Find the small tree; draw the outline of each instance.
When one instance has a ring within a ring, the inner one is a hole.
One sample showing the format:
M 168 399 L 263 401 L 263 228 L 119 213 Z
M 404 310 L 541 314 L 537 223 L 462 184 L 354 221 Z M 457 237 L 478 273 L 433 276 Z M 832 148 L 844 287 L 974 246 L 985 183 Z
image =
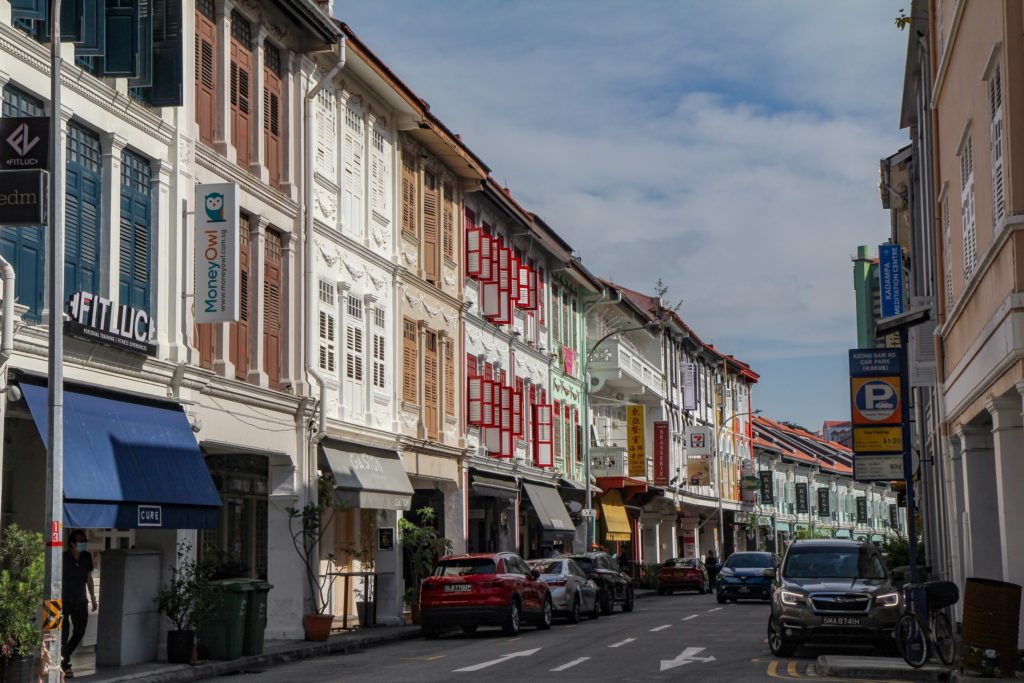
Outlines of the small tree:
M 41 533 L 21 529 L 17 524 L 11 524 L 5 529 L 0 548 L 0 655 L 7 657 L 33 654 L 39 652 L 42 643 L 41 632 L 37 619 L 44 595 L 45 563 L 45 550 Z
M 420 525 L 406 518 L 399 518 L 398 523 L 402 545 L 409 563 L 412 585 L 405 592 L 405 600 L 410 606 L 419 604 L 419 585 L 430 575 L 436 558 L 452 552 L 452 541 L 440 534 L 433 525 L 437 515 L 432 507 L 426 506 L 415 511 L 415 515 L 420 519 Z
M 310 592 L 311 613 L 324 614 L 328 606 L 325 592 L 332 582 L 331 573 L 321 575 L 319 565 L 320 561 L 318 549 L 333 519 L 335 509 L 332 503 L 334 486 L 332 481 L 325 477 L 319 477 L 317 484 L 316 501 L 310 501 L 301 509 L 290 507 L 286 509 L 293 546 L 303 563 Z M 329 553 L 326 558 L 332 567 L 334 562 L 334 553 Z
M 170 620 L 178 631 L 195 630 L 203 620 L 219 607 L 221 599 L 221 591 L 211 583 L 214 572 L 213 564 L 206 562 L 198 562 L 191 558 L 191 544 L 183 539 L 177 547 L 175 564 L 170 567 L 171 577 L 166 586 L 160 590 L 156 598 L 158 610 Z

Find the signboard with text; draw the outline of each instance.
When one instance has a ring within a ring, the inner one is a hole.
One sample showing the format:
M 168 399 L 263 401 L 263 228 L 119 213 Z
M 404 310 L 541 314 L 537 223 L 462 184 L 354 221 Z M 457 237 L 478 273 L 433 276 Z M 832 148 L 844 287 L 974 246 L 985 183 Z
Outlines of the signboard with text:
M 0 117 L 0 170 L 49 170 L 49 127 L 50 121 L 49 117 Z
M 686 427 L 686 447 L 689 456 L 710 456 L 712 443 L 711 436 L 711 427 L 697 425 Z
M 643 405 L 628 405 L 627 410 L 627 433 L 628 477 L 646 477 L 647 472 L 646 463 L 644 409 Z
M 867 497 L 856 497 L 856 520 L 858 524 L 867 524 L 868 520 L 867 501 Z
M 817 489 L 817 513 L 819 517 L 828 517 L 831 515 L 830 504 L 830 493 L 828 487 L 821 487 Z
M 660 486 L 668 486 L 670 478 L 669 433 L 669 423 L 665 421 L 654 421 L 653 426 L 653 436 L 654 440 L 653 449 L 654 456 L 653 461 L 653 484 Z
M 0 171 L 0 227 L 38 226 L 46 224 L 47 210 L 47 194 L 48 173 L 40 170 L 13 170 L 11 171 Z
M 854 464 L 854 478 L 859 481 L 887 481 L 903 477 L 903 451 L 906 445 L 903 434 L 903 419 L 902 352 L 898 349 L 850 349 L 849 354 L 851 416 L 853 436 Z
M 710 457 L 706 456 L 690 456 L 687 461 L 687 480 L 691 486 L 710 486 L 711 482 L 710 475 L 711 470 L 710 463 Z
M 855 453 L 854 460 L 854 480 L 859 481 L 892 481 L 904 478 L 903 453 L 879 454 Z
M 682 377 L 683 410 L 697 410 L 697 364 L 690 362 L 681 363 Z
M 150 355 L 155 355 L 157 350 L 156 340 L 156 327 L 154 321 L 144 309 L 133 307 L 83 291 L 74 293 L 67 302 L 66 309 L 65 329 L 68 334 L 128 351 Z
M 760 483 L 760 503 L 763 505 L 775 505 L 774 494 L 774 480 L 772 471 L 759 471 Z
M 239 318 L 239 283 L 240 275 L 239 252 L 239 213 L 238 186 L 234 183 L 196 185 L 195 210 L 195 321 L 199 323 L 222 322 L 237 322 Z
M 903 254 L 902 247 L 897 244 L 884 244 L 879 246 L 879 285 L 881 312 L 881 318 L 888 318 L 904 312 L 903 262 Z
M 795 484 L 796 512 L 799 513 L 806 514 L 809 512 L 808 497 L 808 484 L 805 482 L 799 482 Z
M 862 427 L 854 430 L 853 451 L 860 453 L 889 453 L 903 450 L 902 426 L 889 426 L 887 427 Z

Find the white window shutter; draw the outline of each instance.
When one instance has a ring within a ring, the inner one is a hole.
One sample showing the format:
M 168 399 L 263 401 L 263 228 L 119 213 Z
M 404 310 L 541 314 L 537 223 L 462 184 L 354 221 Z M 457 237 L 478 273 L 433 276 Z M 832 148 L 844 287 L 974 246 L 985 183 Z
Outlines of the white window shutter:
M 990 155 L 992 166 L 992 212 L 994 228 L 998 226 L 1005 216 L 1004 164 L 1003 141 L 1003 114 L 1000 70 L 997 65 L 989 80 L 990 126 Z

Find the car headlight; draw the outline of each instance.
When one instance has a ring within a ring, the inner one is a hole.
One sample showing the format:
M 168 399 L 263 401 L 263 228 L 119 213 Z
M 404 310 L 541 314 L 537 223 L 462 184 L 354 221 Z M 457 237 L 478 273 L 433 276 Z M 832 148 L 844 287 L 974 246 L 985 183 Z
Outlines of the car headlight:
M 899 604 L 899 594 L 895 591 L 890 593 L 883 594 L 875 597 L 876 604 L 886 607 L 897 607 Z
M 783 604 L 788 605 L 797 605 L 806 603 L 806 599 L 803 594 L 794 592 L 787 590 L 781 590 L 780 594 L 780 598 Z

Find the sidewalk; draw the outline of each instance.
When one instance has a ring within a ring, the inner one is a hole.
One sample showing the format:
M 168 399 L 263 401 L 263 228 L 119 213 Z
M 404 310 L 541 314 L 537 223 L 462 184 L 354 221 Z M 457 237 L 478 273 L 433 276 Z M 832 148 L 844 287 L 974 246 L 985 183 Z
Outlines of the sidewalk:
M 969 673 L 961 674 L 958 667 L 938 664 L 928 664 L 919 669 L 912 668 L 901 658 L 887 658 L 879 657 L 820 655 L 817 660 L 816 671 L 818 675 L 840 678 L 883 680 L 923 680 L 961 682 L 1004 680 L 1013 681 L 1024 681 L 1024 674 L 1018 673 L 1013 678 L 995 679 Z
M 248 656 L 228 661 L 206 660 L 197 665 L 169 664 L 165 662 L 156 662 L 112 669 L 102 669 L 93 675 L 81 675 L 74 677 L 90 683 L 117 683 L 127 681 L 146 681 L 150 683 L 175 683 L 198 680 L 233 673 L 261 670 L 270 666 L 322 656 L 348 653 L 379 645 L 418 637 L 421 633 L 419 626 L 395 626 L 370 628 L 332 636 L 325 643 L 314 643 L 303 641 L 266 641 L 263 655 Z

